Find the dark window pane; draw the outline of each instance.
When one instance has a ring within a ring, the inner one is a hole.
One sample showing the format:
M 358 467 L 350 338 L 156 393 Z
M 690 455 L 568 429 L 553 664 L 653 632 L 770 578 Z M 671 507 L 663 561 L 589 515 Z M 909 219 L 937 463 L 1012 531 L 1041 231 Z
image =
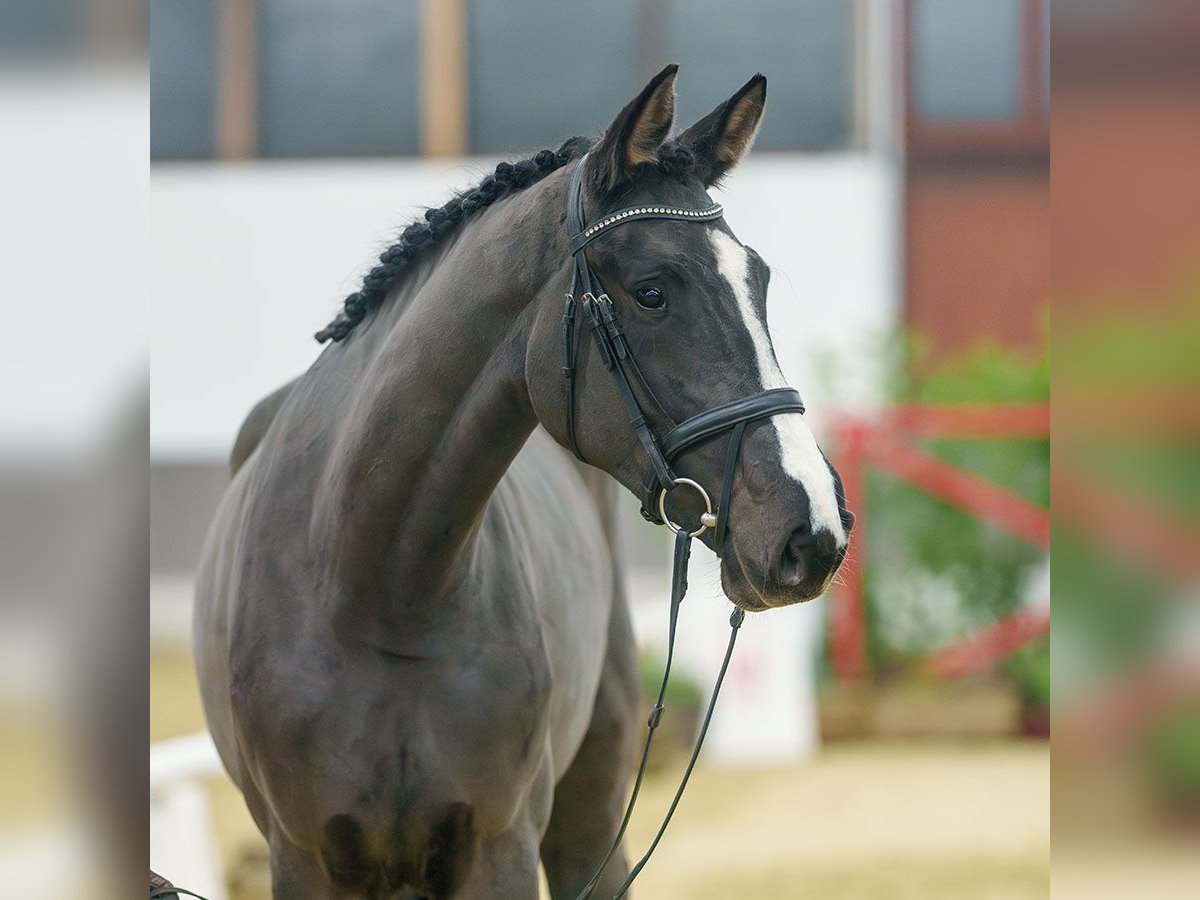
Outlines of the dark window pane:
M 418 86 L 418 0 L 258 0 L 259 151 L 262 156 L 349 156 L 413 154 L 419 151 Z
M 911 31 L 914 102 L 918 116 L 928 120 L 971 121 L 1013 118 L 1020 112 L 1022 0 L 914 0 Z
M 840 0 L 797 0 L 785 4 L 774 0 L 688 0 L 669 3 L 668 44 L 661 59 L 680 61 L 678 121 L 686 126 L 712 109 L 760 70 L 768 77 L 768 105 L 755 146 L 760 149 L 830 149 L 844 146 L 849 140 L 853 105 L 853 4 Z
M 557 144 L 575 134 L 593 134 L 605 127 L 643 83 L 637 28 L 639 0 L 606 0 L 602 3 L 570 3 L 559 0 L 472 0 L 468 5 L 469 104 L 471 150 L 484 153 L 508 153 Z
M 83 33 L 82 11 L 75 4 L 50 0 L 5 0 L 0 5 L 0 60 L 7 62 L 23 59 L 42 60 L 80 52 Z
M 157 159 L 203 158 L 213 156 L 215 151 L 216 116 L 218 4 L 212 0 L 154 0 L 149 6 L 151 81 L 150 90 L 151 112 L 151 157 Z

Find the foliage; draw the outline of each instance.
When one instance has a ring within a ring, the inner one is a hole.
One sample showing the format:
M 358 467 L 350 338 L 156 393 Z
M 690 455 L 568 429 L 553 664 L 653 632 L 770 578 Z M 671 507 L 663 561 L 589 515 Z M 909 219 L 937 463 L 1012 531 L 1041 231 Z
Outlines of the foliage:
M 1200 279 L 1183 285 L 1179 295 L 1101 304 L 1076 320 L 1056 344 L 1055 454 L 1060 469 L 1101 487 L 1131 510 L 1118 518 L 1134 537 L 1142 510 L 1168 530 L 1192 534 L 1200 523 L 1200 448 L 1194 426 L 1200 374 Z M 1111 681 L 1124 673 L 1152 666 L 1189 631 L 1180 604 L 1196 592 L 1186 573 L 1164 565 L 1135 540 L 1106 539 L 1089 527 L 1090 522 L 1063 514 L 1056 521 L 1054 538 L 1055 648 L 1057 677 L 1066 694 Z
M 1029 705 L 1048 708 L 1051 700 L 1051 675 L 1050 642 L 1048 637 L 1016 652 L 1008 661 L 1008 670 L 1016 682 L 1023 698 Z
M 868 474 L 864 522 L 870 531 L 867 591 L 872 656 L 876 666 L 885 670 L 905 667 L 907 660 L 972 631 L 1014 610 L 1028 593 L 1029 580 L 1045 556 L 1041 550 L 934 499 L 915 488 L 874 472 Z M 1050 354 L 1029 355 L 988 345 L 916 375 L 906 374 L 920 364 L 895 374 L 892 393 L 894 401 L 933 404 L 1041 402 L 1050 400 Z M 928 442 L 925 449 L 950 463 L 1007 488 L 1040 505 L 1049 506 L 1049 444 L 1048 440 L 940 440 Z
M 1150 771 L 1162 786 L 1178 794 L 1193 798 L 1200 797 L 1200 708 L 1192 706 L 1177 712 L 1151 732 L 1146 742 L 1145 749 Z
M 664 702 L 669 706 L 690 706 L 699 705 L 703 699 L 703 694 L 697 682 L 677 667 L 674 667 L 669 680 Z M 639 662 L 640 672 L 641 692 L 648 705 L 652 705 L 657 696 L 661 681 L 665 659 L 657 654 L 644 654 Z

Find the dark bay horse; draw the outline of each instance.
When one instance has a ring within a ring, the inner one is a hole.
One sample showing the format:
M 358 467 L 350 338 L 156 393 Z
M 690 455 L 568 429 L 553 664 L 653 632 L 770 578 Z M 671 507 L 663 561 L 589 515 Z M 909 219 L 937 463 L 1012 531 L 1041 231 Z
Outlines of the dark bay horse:
M 647 482 L 649 462 L 595 347 L 585 341 L 576 376 L 576 443 L 587 468 L 568 454 L 561 318 L 571 270 L 565 215 L 567 185 L 582 155 L 589 217 L 637 204 L 711 207 L 708 190 L 748 152 L 765 104 L 766 80 L 759 76 L 673 140 L 674 66 L 657 75 L 594 143 L 577 139 L 496 172 L 404 232 L 320 336 L 330 343 L 308 372 L 255 407 L 234 447 L 235 474 L 208 536 L 197 586 L 195 650 L 208 722 L 224 762 L 269 843 L 274 897 L 536 898 L 540 860 L 554 898 L 572 897 L 586 884 L 617 832 L 641 727 L 634 647 L 615 543 L 613 479 L 636 493 Z M 603 282 L 664 415 L 675 420 L 784 383 L 764 324 L 768 268 L 719 218 L 709 222 L 636 220 L 588 245 L 587 260 Z M 800 415 L 777 415 L 749 424 L 733 478 L 729 522 L 718 553 L 725 592 L 743 610 L 760 610 L 813 598 L 826 588 L 845 552 L 851 522 L 837 480 Z M 678 460 L 678 473 L 716 490 L 723 476 L 723 445 L 703 445 Z M 607 868 L 597 896 L 610 896 L 628 872 L 623 852 Z M 688 498 L 669 495 L 668 512 L 678 522 L 697 515 Z

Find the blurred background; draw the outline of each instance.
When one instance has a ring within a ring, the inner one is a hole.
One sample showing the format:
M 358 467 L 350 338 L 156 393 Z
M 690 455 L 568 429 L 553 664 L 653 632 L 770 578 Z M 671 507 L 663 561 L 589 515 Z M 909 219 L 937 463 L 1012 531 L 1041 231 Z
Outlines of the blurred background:
M 665 62 L 680 62 L 678 125 L 691 124 L 760 70 L 769 77 L 768 110 L 753 153 L 722 191 L 729 224 L 773 266 L 768 318 L 780 358 L 863 514 L 844 585 L 810 606 L 749 618 L 703 762 L 670 835 L 638 885 L 646 897 L 1039 897 L 1049 893 L 1049 368 L 1048 364 L 1049 228 L 1048 4 L 1034 0 L 756 0 L 744 3 L 621 0 L 605 3 L 330 0 L 160 0 L 151 4 L 151 294 L 155 298 L 151 440 L 151 757 L 173 775 L 154 777 L 151 862 L 180 883 L 236 899 L 267 896 L 262 841 L 210 760 L 188 652 L 191 578 L 201 539 L 227 477 L 226 457 L 242 417 L 256 400 L 310 364 L 319 350 L 311 338 L 402 225 L 504 159 L 600 130 Z M 702 551 L 681 629 L 683 663 L 653 784 L 637 812 L 631 849 L 646 842 L 674 787 L 724 645 L 727 616 L 713 559 Z M 669 550 L 664 532 L 644 526 L 629 498 L 629 574 L 648 692 L 658 674 L 665 635 Z
M 1200 805 L 1200 165 L 1200 7 L 1185 0 L 1062 0 L 1051 17 L 1048 0 L 747 0 L 619 0 L 598 4 L 470 0 L 12 0 L 0 7 L 0 194 L 5 200 L 0 299 L 9 328 L 0 376 L 0 879 L 5 897 L 41 897 L 85 884 L 104 897 L 102 876 L 140 878 L 142 846 L 158 870 L 216 900 L 269 897 L 263 844 L 206 738 L 189 652 L 191 576 L 240 418 L 258 398 L 309 365 L 319 349 L 311 338 L 403 224 L 503 159 L 600 129 L 663 63 L 680 61 L 679 124 L 692 122 L 760 70 L 770 79 L 768 111 L 755 150 L 721 194 L 733 229 L 773 266 L 768 318 L 778 353 L 859 513 L 850 560 L 831 595 L 801 607 L 749 617 L 700 770 L 639 889 L 646 897 L 963 898 L 1195 896 Z M 635 818 L 631 847 L 644 847 L 673 789 L 723 642 L 726 611 L 711 559 L 696 559 L 683 625 L 683 658 L 654 775 Z M 668 547 L 629 505 L 629 579 L 648 683 L 661 665 Z M 1056 347 L 1054 417 L 1050 416 L 1050 307 Z

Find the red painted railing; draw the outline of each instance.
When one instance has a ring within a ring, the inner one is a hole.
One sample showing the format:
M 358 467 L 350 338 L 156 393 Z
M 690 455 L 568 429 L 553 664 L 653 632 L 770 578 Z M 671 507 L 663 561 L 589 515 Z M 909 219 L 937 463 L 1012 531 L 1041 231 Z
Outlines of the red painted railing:
M 1048 550 L 1050 540 L 1050 511 L 1004 488 L 949 463 L 920 448 L 916 441 L 933 438 L 978 439 L 1005 438 L 1049 439 L 1050 431 L 1050 404 L 1011 405 L 900 406 L 873 420 L 843 418 L 835 426 L 838 469 L 843 479 L 849 507 L 859 514 L 852 541 L 852 555 L 843 571 L 841 588 L 834 595 L 830 618 L 831 661 L 835 673 L 842 679 L 858 679 L 868 673 L 864 579 L 870 512 L 866 505 L 865 470 L 871 467 L 915 486 L 931 496 Z M 974 634 L 933 654 L 928 661 L 929 670 L 940 677 L 957 677 L 982 670 L 1050 631 L 1049 605 L 1022 609 Z

